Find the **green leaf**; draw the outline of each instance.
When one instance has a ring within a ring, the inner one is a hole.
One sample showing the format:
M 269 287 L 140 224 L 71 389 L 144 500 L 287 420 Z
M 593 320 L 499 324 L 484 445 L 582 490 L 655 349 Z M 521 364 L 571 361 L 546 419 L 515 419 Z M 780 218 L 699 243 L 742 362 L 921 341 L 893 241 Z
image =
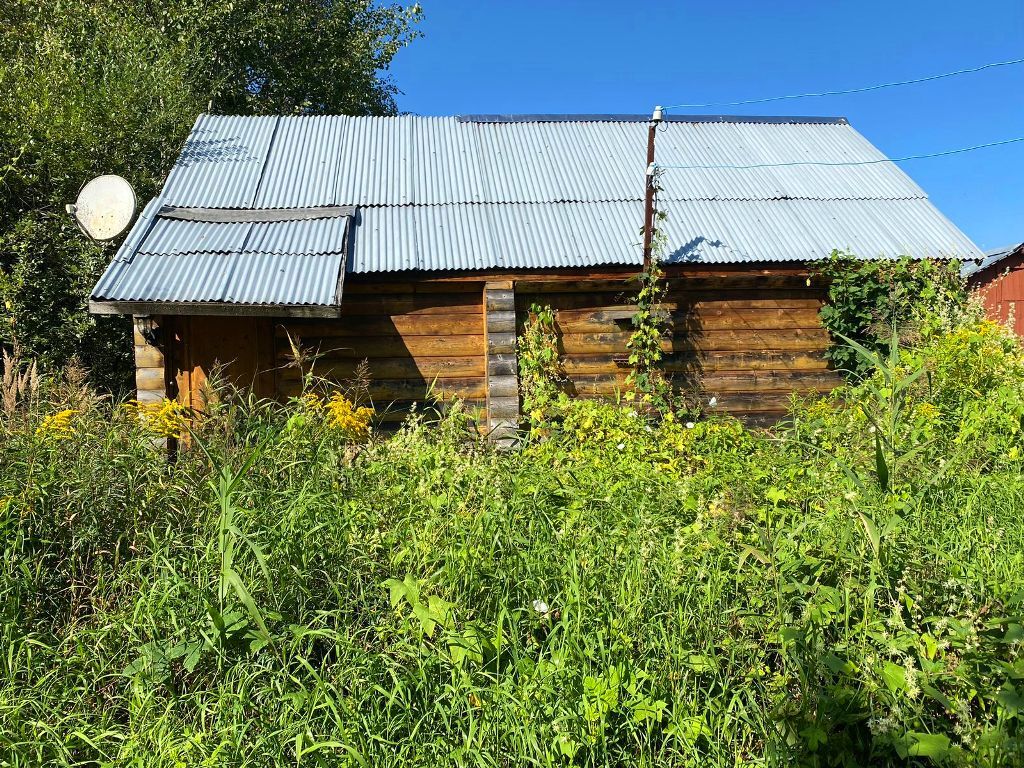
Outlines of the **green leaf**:
M 897 741 L 896 746 L 899 755 L 904 758 L 911 757 L 923 757 L 938 761 L 948 756 L 950 751 L 950 741 L 948 737 L 942 734 L 932 734 L 916 732 L 907 732 L 903 738 Z
M 885 492 L 889 491 L 889 470 L 883 454 L 880 432 L 876 429 L 874 434 L 875 448 L 876 473 L 881 490 Z
M 872 520 L 863 513 L 858 510 L 857 514 L 860 519 L 876 559 L 880 553 L 880 535 L 876 525 Z
M 1009 717 L 1014 718 L 1018 718 L 1024 710 L 1024 699 L 1011 684 L 1007 683 L 999 692 L 996 696 L 995 699 L 1001 710 Z
M 887 661 L 880 666 L 879 673 L 885 685 L 891 692 L 896 693 L 904 690 L 906 686 L 906 671 L 903 666 Z
M 858 668 L 853 663 L 834 654 L 826 654 L 822 659 L 822 663 L 831 671 L 836 674 L 851 675 L 855 673 Z
M 818 725 L 812 725 L 805 728 L 800 731 L 800 736 L 810 752 L 815 752 L 822 746 L 828 742 L 828 733 Z

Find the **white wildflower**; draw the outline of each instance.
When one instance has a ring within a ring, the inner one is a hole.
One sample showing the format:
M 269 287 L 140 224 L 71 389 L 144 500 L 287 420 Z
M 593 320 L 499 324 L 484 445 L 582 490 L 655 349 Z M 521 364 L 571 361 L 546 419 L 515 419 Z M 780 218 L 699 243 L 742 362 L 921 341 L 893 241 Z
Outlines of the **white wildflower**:
M 620 442 L 617 446 L 617 449 L 620 451 L 624 450 L 625 446 L 625 444 Z
M 713 408 L 717 406 L 717 398 L 718 397 L 714 396 L 709 400 L 709 407 Z
M 549 610 L 548 604 L 544 601 L 540 599 L 536 599 L 532 601 L 532 606 L 535 611 L 540 614 L 547 614 Z
M 685 427 L 688 429 L 694 429 L 695 427 L 695 423 L 691 421 L 692 422 L 686 422 Z

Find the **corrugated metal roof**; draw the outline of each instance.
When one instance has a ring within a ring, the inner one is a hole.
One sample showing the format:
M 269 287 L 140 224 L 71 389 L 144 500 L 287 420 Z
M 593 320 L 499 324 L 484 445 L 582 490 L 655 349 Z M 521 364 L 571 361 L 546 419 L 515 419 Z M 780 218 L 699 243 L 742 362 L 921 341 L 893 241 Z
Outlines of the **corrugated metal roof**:
M 254 118 L 202 116 L 164 190 L 165 204 L 193 207 L 288 208 L 324 205 L 429 205 L 467 203 L 599 202 L 642 198 L 648 126 L 643 122 L 470 122 L 448 117 L 353 117 L 345 116 Z M 884 156 L 846 123 L 804 123 L 692 122 L 668 122 L 658 130 L 658 162 L 665 165 L 741 165 L 825 160 L 831 162 L 883 160 Z M 664 177 L 662 200 L 760 199 L 902 199 L 926 196 L 894 163 L 856 166 L 749 169 L 674 169 Z
M 348 117 L 231 117 L 201 115 L 159 198 L 147 207 L 94 292 L 94 298 L 112 301 L 229 301 L 303 304 L 334 300 L 328 289 L 337 278 L 336 255 L 346 251 L 346 219 L 231 224 L 173 220 L 158 216 L 161 205 L 191 208 L 283 209 L 352 205 L 359 206 L 348 268 L 353 272 L 449 270 L 638 264 L 647 128 L 646 118 L 623 116 Z M 930 204 L 924 192 L 893 163 L 877 162 L 871 165 L 668 169 L 660 196 L 672 259 L 700 263 L 823 259 L 837 247 L 864 257 L 981 257 L 977 248 Z M 884 156 L 841 118 L 739 118 L 690 116 L 667 121 L 657 130 L 657 159 L 662 165 L 723 166 L 883 160 Z M 333 274 L 299 278 L 297 270 L 332 269 Z
M 1000 262 L 1019 250 L 1024 249 L 1024 243 L 1012 245 L 987 251 L 982 259 L 965 263 L 961 269 L 961 276 L 967 278 Z
M 641 265 L 639 222 L 643 216 L 642 201 L 615 202 L 452 206 L 419 206 L 360 209 L 348 271 L 354 273 L 425 270 L 580 267 L 608 264 Z M 870 258 L 906 255 L 916 258 L 955 256 L 972 251 L 974 245 L 925 199 L 887 201 L 766 201 L 755 207 L 744 201 L 686 201 L 674 203 L 663 227 L 668 242 L 666 262 L 675 263 L 796 262 L 827 258 L 835 248 Z
M 332 306 L 337 304 L 339 281 L 346 256 L 346 234 L 349 217 L 297 222 L 212 224 L 158 219 L 150 229 L 150 234 L 129 258 L 118 255 L 93 289 L 92 300 L 114 302 L 210 302 L 253 305 L 276 304 L 295 306 Z

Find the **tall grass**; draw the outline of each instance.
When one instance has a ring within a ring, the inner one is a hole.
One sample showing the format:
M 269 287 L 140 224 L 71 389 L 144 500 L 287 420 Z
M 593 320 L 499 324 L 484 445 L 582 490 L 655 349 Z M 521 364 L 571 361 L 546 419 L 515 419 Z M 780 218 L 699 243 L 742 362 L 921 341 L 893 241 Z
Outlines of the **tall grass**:
M 769 432 L 749 431 L 728 418 L 654 424 L 612 404 L 570 403 L 516 451 L 497 451 L 472 438 L 457 407 L 442 418 L 415 417 L 395 435 L 358 445 L 302 400 L 281 407 L 227 391 L 170 463 L 137 412 L 98 400 L 73 382 L 50 380 L 3 418 L 0 445 L 3 568 L 0 574 L 0 762 L 5 765 L 231 766 L 882 765 L 921 762 L 1005 766 L 1022 762 L 1024 541 L 1021 427 L 1024 360 L 1014 341 L 985 325 L 877 361 L 875 378 L 825 399 L 794 403 L 792 422 Z M 921 369 L 894 401 L 891 387 Z

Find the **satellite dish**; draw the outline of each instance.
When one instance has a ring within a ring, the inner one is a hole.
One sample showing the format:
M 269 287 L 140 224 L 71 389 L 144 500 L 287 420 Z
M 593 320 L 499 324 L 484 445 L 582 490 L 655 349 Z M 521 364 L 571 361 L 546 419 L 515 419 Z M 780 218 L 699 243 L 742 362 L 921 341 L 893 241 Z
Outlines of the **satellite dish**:
M 134 190 L 127 180 L 117 175 L 101 175 L 86 183 L 81 190 L 75 204 L 66 206 L 66 210 L 73 216 L 84 233 L 93 240 L 106 241 L 117 237 L 127 229 L 135 215 L 137 200 Z

